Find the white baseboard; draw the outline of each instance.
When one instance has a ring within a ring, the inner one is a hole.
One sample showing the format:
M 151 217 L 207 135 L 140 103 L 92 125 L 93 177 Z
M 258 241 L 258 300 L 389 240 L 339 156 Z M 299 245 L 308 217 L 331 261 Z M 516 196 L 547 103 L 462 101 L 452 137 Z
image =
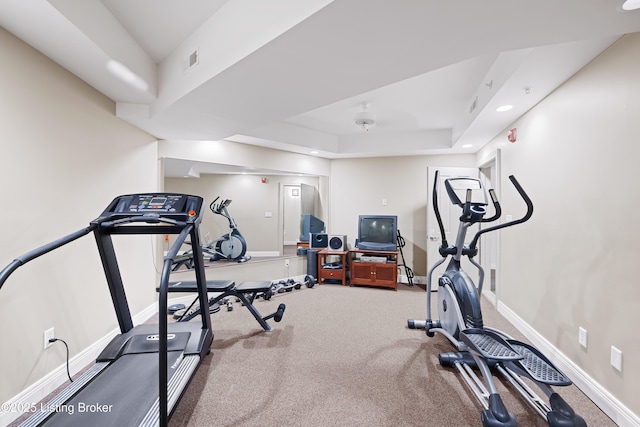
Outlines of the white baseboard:
M 414 276 L 413 279 L 413 283 L 416 284 L 423 284 L 423 285 L 427 283 L 427 277 L 425 276 Z M 398 277 L 398 283 L 409 284 L 407 276 L 403 274 L 399 274 Z
M 39 402 L 66 382 L 68 381 L 66 366 L 66 362 L 50 372 L 42 378 L 5 403 L 2 407 L 11 408 L 29 408 L 33 405 Z M 86 367 L 94 362 L 98 356 L 107 345 L 116 335 L 120 333 L 120 329 L 115 329 L 73 357 L 69 361 L 69 371 L 72 376 L 76 374 Z M 156 302 L 133 317 L 133 324 L 139 324 L 143 323 L 158 312 L 158 307 Z M 9 410 L 0 410 L 0 426 L 5 426 L 14 421 L 18 418 L 23 415 L 23 411 Z M 169 304 L 183 303 L 188 305 L 193 299 L 192 295 L 169 300 Z
M 278 257 L 281 255 L 279 251 L 248 251 L 246 254 L 252 257 Z
M 579 389 L 586 395 L 606 414 L 620 427 L 640 427 L 640 418 L 583 370 L 561 352 L 504 304 L 499 301 L 497 310 L 522 333 L 526 336 L 528 340 L 556 365 L 559 369 L 568 375 Z

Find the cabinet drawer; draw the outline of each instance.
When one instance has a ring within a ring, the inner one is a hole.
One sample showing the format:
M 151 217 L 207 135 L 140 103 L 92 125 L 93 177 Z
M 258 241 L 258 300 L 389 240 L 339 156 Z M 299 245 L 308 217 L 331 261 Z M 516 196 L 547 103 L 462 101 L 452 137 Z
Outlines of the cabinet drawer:
M 344 277 L 344 270 L 342 269 L 323 269 L 322 272 L 322 276 L 325 278 L 340 278 Z

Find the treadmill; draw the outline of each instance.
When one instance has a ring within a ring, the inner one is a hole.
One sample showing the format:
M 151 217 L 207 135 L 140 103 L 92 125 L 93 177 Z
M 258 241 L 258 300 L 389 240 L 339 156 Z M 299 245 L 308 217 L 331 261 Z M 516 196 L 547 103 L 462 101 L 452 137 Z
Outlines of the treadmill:
M 172 413 L 203 358 L 209 353 L 213 338 L 202 252 L 199 236 L 199 227 L 203 213 L 203 199 L 198 196 L 168 193 L 149 193 L 117 196 L 99 217 L 84 228 L 18 257 L 0 272 L 0 289 L 16 269 L 32 260 L 91 233 L 95 238 L 121 333 L 114 338 L 99 355 L 94 365 L 48 402 L 40 405 L 39 410 L 24 422 L 23 426 L 113 426 L 117 425 L 166 426 Z M 159 324 L 143 324 L 134 327 L 112 239 L 116 234 L 137 235 L 178 235 L 165 257 L 159 285 Z M 191 244 L 194 256 L 194 266 L 202 322 L 167 323 L 167 306 L 169 278 L 173 261 L 183 244 Z

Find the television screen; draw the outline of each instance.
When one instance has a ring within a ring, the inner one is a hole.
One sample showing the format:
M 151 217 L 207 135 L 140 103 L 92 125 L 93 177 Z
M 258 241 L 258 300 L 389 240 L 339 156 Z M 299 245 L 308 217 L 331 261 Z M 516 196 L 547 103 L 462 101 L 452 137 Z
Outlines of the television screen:
M 365 250 L 397 251 L 397 216 L 383 215 L 360 215 L 358 226 L 358 237 L 357 248 Z

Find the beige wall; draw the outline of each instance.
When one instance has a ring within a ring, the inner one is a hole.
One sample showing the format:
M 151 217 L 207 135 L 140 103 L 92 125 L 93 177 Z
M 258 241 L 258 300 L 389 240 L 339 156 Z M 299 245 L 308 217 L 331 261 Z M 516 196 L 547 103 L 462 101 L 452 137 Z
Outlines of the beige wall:
M 640 342 L 637 338 L 637 326 L 640 321 L 640 288 L 635 264 L 639 258 L 640 212 L 637 167 L 640 151 L 640 34 L 625 36 L 513 125 L 518 128 L 518 141 L 514 144 L 507 143 L 504 135 L 497 138 L 479 157 L 498 147 L 502 149 L 502 201 L 504 207 L 521 205 L 506 178 L 514 173 L 529 192 L 535 206 L 534 215 L 529 223 L 501 232 L 501 298 L 506 305 L 636 414 L 640 414 Z M 623 351 L 623 369 L 621 373 L 610 366 L 610 349 L 612 345 Z M 581 348 L 578 343 L 578 327 L 588 330 L 588 349 Z M 505 213 L 519 215 L 514 209 Z
M 0 269 L 25 252 L 87 226 L 117 194 L 157 190 L 157 142 L 151 137 L 114 117 L 115 104 L 48 59 L 0 28 L 0 54 L 3 64 L 0 68 L 0 149 L 0 194 L 4 201 L 0 221 L 3 226 L 0 248 Z M 93 237 L 89 236 L 35 260 L 18 269 L 0 290 L 0 330 L 2 378 L 0 382 L 0 403 L 7 400 L 65 362 L 65 346 L 58 344 L 43 351 L 43 331 L 54 326 L 56 336 L 68 342 L 72 357 L 116 328 L 117 324 Z M 120 235 L 116 245 L 123 255 L 122 268 L 132 312 L 140 312 L 154 301 L 155 270 L 149 236 L 141 240 Z
M 349 244 L 353 247 L 357 234 L 357 219 L 360 214 L 398 215 L 398 227 L 407 244 L 403 250 L 407 265 L 413 269 L 416 275 L 426 276 L 427 271 L 426 248 L 426 229 L 427 207 L 430 203 L 430 195 L 427 189 L 427 168 L 452 166 L 475 167 L 475 155 L 444 155 L 440 156 L 416 156 L 333 160 L 331 166 L 330 227 L 328 231 L 332 234 L 347 235 Z M 382 205 L 382 198 L 387 199 L 387 206 Z

